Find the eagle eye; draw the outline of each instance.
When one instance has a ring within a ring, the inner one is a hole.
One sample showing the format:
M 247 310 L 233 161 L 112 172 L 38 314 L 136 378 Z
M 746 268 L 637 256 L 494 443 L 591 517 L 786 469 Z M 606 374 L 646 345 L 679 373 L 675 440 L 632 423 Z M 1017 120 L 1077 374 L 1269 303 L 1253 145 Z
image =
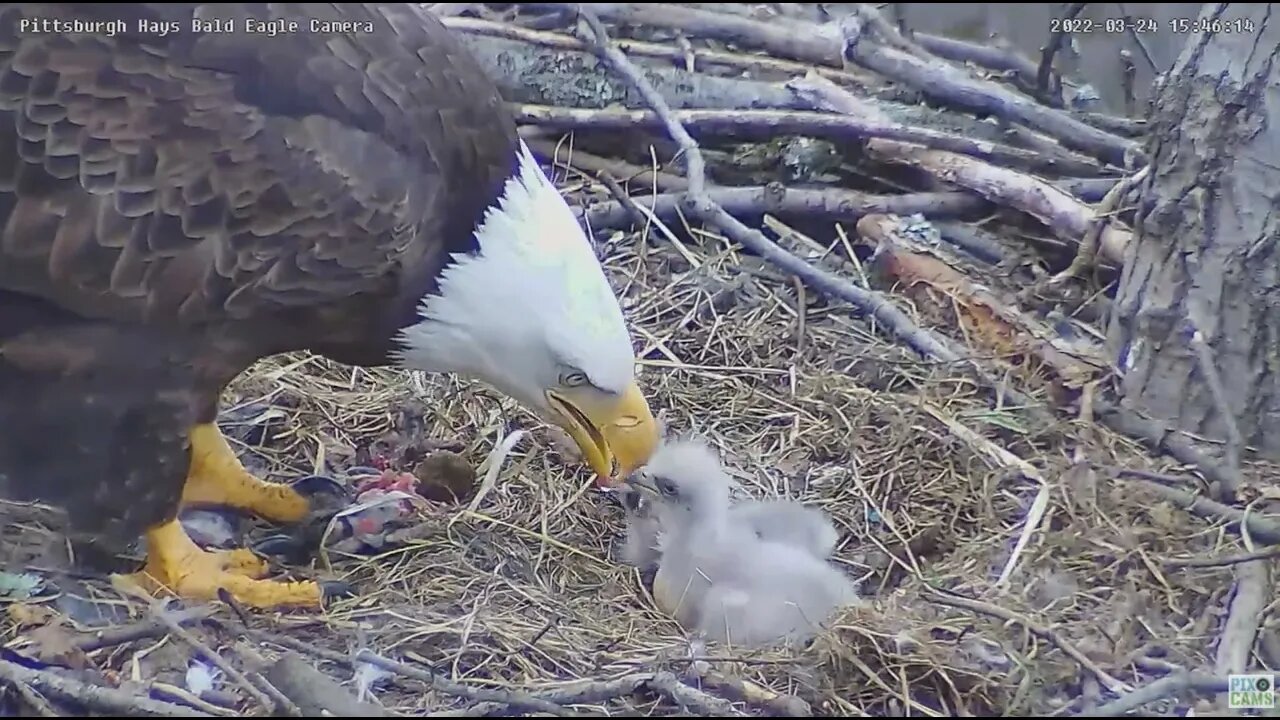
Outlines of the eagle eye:
M 585 385 L 588 381 L 587 377 L 583 372 L 568 372 L 562 376 L 560 381 L 562 386 L 572 388 L 579 387 Z

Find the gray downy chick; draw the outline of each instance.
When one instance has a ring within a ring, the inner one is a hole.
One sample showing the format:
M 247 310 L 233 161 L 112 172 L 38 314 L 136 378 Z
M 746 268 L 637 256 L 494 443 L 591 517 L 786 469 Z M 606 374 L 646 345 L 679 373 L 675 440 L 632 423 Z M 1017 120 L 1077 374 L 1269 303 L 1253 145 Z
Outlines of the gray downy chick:
M 663 534 L 660 560 L 652 591 L 659 608 L 674 617 L 685 628 L 717 642 L 740 647 L 754 647 L 777 643 L 795 645 L 809 641 L 837 609 L 858 600 L 852 582 L 842 573 L 802 545 L 770 539 L 730 512 L 730 481 L 713 449 L 697 440 L 665 441 L 647 465 L 629 479 L 631 485 L 650 491 Z
M 794 545 L 820 558 L 828 558 L 834 550 L 838 535 L 832 522 L 823 512 L 789 500 L 747 500 L 731 505 L 729 512 L 731 522 L 742 524 L 752 529 L 760 539 Z M 661 556 L 662 530 L 659 520 L 653 509 L 653 501 L 640 490 L 625 486 L 616 491 L 624 511 L 625 523 L 625 535 L 617 556 L 618 560 L 644 572 L 656 570 Z
M 759 538 L 799 546 L 819 558 L 830 557 L 839 538 L 833 523 L 825 513 L 792 500 L 779 499 L 761 500 L 751 499 L 731 504 L 729 511 L 731 522 L 745 524 L 754 530 Z M 619 554 L 622 561 L 644 570 L 655 568 L 661 553 L 661 526 L 652 508 L 652 501 L 641 491 L 625 485 L 618 489 L 626 520 L 625 540 Z M 679 472 L 682 476 L 703 473 L 721 478 L 727 483 L 731 481 L 713 452 L 695 450 L 686 444 L 675 443 L 658 450 L 668 454 L 658 462 L 669 468 L 685 463 Z
M 620 561 L 644 571 L 656 570 L 661 554 L 661 528 L 657 517 L 653 510 L 653 502 L 644 492 L 636 488 L 624 485 L 616 490 L 623 508 L 626 522 L 625 529 L 625 537 L 618 555 Z
M 829 558 L 834 551 L 838 538 L 838 534 L 830 518 L 821 511 L 791 500 L 747 500 L 732 505 L 729 511 L 731 521 L 742 523 L 752 528 L 760 539 L 788 544 L 798 547 L 821 559 Z

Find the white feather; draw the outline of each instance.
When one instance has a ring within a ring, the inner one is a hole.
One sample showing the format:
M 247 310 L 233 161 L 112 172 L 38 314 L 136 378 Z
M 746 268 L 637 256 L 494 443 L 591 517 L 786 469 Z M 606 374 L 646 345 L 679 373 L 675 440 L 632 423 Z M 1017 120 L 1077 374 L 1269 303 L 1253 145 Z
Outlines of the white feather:
M 475 231 L 480 251 L 473 256 L 459 255 L 442 276 L 438 295 L 428 295 L 421 304 L 422 321 L 404 330 L 400 338 L 404 349 L 400 358 L 405 367 L 427 371 L 453 372 L 483 380 L 522 401 L 538 403 L 529 395 L 551 385 L 565 366 L 584 373 L 595 386 L 611 391 L 621 391 L 633 380 L 635 356 L 622 312 L 589 240 L 561 194 L 540 167 L 528 148 L 521 142 L 518 172 L 506 182 L 502 195 Z
M 185 677 L 186 689 L 196 697 L 200 697 L 205 693 L 215 689 L 221 676 L 221 671 L 214 667 L 199 660 L 194 659 L 189 662 Z
M 372 690 L 378 684 L 384 680 L 391 677 L 392 673 L 367 662 L 359 662 L 357 666 L 354 675 L 357 693 L 357 700 L 361 702 L 368 702 L 374 699 Z

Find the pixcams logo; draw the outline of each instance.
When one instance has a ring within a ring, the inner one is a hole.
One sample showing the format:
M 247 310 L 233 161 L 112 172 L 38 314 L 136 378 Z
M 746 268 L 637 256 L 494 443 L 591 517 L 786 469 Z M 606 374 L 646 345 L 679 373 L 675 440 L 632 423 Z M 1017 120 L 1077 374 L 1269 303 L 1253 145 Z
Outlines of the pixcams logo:
M 1243 674 L 1229 676 L 1229 687 L 1228 706 L 1233 709 L 1271 709 L 1276 707 L 1274 674 Z

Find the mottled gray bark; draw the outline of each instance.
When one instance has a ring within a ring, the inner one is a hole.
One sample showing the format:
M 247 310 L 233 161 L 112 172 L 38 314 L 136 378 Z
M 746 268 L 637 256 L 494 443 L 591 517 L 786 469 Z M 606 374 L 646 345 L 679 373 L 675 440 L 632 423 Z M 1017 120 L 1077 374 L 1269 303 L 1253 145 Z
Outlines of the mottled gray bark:
M 1146 187 L 1108 335 L 1120 371 L 1125 404 L 1182 430 L 1225 441 L 1225 425 L 1189 341 L 1186 322 L 1189 312 L 1208 342 L 1225 386 L 1226 401 L 1238 421 L 1244 441 L 1271 458 L 1280 458 L 1280 59 L 1280 6 L 1272 3 L 1208 3 L 1196 23 L 1210 30 L 1190 33 L 1185 50 L 1171 70 L 1153 110 L 1152 173 Z
M 507 101 L 580 108 L 601 108 L 616 104 L 631 108 L 645 107 L 643 100 L 626 83 L 619 80 L 589 52 L 544 48 L 515 40 L 479 34 L 462 33 L 461 38 L 475 54 L 485 69 L 498 83 Z M 643 64 L 646 74 L 673 107 L 742 108 L 803 108 L 782 83 L 690 73 L 673 65 Z
M 635 90 L 606 67 L 590 52 L 551 47 L 464 30 L 459 35 L 497 85 L 506 101 L 580 109 L 599 109 L 615 106 L 636 110 L 649 108 Z M 690 72 L 668 61 L 635 56 L 631 58 L 673 109 L 809 109 L 809 105 L 782 82 Z M 871 91 L 861 99 L 894 121 L 909 126 L 962 135 L 970 140 L 1006 144 L 1003 130 L 995 123 L 884 99 L 895 91 Z M 1092 173 L 1073 163 L 1063 166 L 1066 171 L 1086 175 Z

